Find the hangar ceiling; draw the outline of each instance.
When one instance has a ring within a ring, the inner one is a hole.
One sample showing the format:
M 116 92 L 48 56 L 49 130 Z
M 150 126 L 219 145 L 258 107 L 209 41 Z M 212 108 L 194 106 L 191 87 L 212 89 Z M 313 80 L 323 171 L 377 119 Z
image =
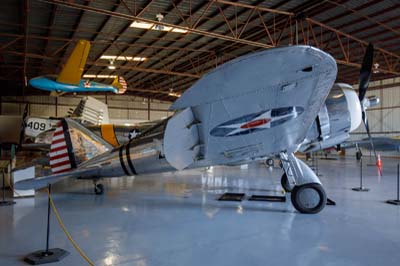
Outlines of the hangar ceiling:
M 334 56 L 339 66 L 338 82 L 357 83 L 360 63 L 368 42 L 373 42 L 376 48 L 373 80 L 381 79 L 400 75 L 400 2 L 395 0 L 324 0 L 273 0 L 269 1 L 253 0 L 230 1 L 220 0 L 205 1 L 185 0 L 22 0 L 2 0 L 1 4 L 0 23 L 0 81 L 5 82 L 1 90 L 25 87 L 26 80 L 39 75 L 58 73 L 78 39 L 91 40 L 92 46 L 84 72 L 85 76 L 100 82 L 111 83 L 110 76 L 123 75 L 128 83 L 128 94 L 171 101 L 188 88 L 205 73 L 224 62 L 244 54 L 262 49 L 293 44 L 308 44 L 321 48 Z M 47 94 L 31 88 L 23 88 L 23 95 Z M 109 69 L 111 63 L 116 69 Z

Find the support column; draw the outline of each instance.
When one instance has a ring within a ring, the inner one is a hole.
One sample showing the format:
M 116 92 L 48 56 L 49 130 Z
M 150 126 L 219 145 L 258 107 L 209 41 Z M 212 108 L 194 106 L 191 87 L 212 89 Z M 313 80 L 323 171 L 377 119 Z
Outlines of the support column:
M 58 117 L 58 97 L 56 97 L 55 100 L 55 117 Z
M 150 98 L 148 98 L 148 111 L 147 109 L 148 113 L 148 117 L 147 115 L 149 122 L 150 120 Z

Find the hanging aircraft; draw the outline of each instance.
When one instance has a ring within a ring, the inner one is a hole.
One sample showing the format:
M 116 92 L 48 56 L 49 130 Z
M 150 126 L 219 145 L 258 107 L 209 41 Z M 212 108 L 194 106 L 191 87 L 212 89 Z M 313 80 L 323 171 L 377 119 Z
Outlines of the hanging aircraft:
M 316 48 L 308 46 L 292 46 L 266 50 L 237 58 L 218 67 L 203 77 L 184 93 L 171 107 L 175 114 L 143 132 L 139 136 L 116 148 L 74 121 L 64 118 L 55 131 L 51 144 L 50 161 L 52 175 L 22 181 L 15 184 L 17 189 L 38 189 L 67 178 L 93 179 L 96 194 L 102 194 L 104 187 L 98 180 L 105 177 L 118 177 L 205 167 L 215 165 L 237 165 L 263 159 L 270 156 L 279 156 L 284 173 L 281 179 L 291 193 L 291 200 L 295 208 L 302 213 L 318 213 L 325 207 L 327 199 L 325 191 L 319 179 L 307 164 L 295 157 L 294 153 L 303 145 L 311 146 L 317 143 L 322 147 L 325 140 L 329 142 L 328 134 L 347 134 L 361 123 L 362 109 L 356 93 L 345 86 L 334 85 L 334 96 L 327 99 L 332 90 L 337 72 L 336 62 L 330 55 Z M 342 139 L 332 135 L 337 141 Z
M 32 87 L 39 89 L 53 92 L 53 95 L 57 96 L 64 93 L 91 92 L 112 92 L 116 94 L 122 94 L 126 92 L 127 88 L 127 84 L 123 77 L 117 76 L 114 80 L 111 85 L 94 82 L 87 80 L 81 79 L 89 52 L 90 48 L 90 42 L 85 40 L 79 40 L 67 62 L 58 76 L 50 75 L 36 77 L 30 80 L 29 83 Z

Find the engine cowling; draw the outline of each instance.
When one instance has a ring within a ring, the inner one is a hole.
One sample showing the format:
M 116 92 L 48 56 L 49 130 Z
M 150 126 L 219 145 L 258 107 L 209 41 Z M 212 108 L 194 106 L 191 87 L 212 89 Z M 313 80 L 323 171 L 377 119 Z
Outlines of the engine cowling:
M 309 130 L 306 138 L 299 150 L 303 152 L 309 152 L 329 148 L 339 144 L 349 138 L 349 133 L 357 129 L 360 125 L 362 121 L 361 112 L 361 105 L 356 93 L 350 85 L 342 83 L 336 83 L 331 90 L 324 104 L 321 108 L 315 121 Z M 379 102 L 379 99 L 375 97 L 371 102 Z

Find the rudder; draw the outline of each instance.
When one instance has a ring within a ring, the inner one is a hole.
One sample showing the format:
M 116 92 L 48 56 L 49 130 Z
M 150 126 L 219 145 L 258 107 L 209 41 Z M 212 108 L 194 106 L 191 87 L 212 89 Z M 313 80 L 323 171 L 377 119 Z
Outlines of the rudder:
M 71 119 L 62 119 L 53 134 L 50 150 L 50 165 L 53 173 L 60 173 L 69 171 L 76 168 L 82 163 L 90 159 L 111 149 L 112 149 L 112 146 L 94 133 L 81 125 L 77 122 Z
M 67 61 L 65 65 L 58 76 L 57 81 L 62 83 L 78 85 L 81 79 L 90 49 L 90 42 L 86 40 L 79 40 L 73 51 Z

